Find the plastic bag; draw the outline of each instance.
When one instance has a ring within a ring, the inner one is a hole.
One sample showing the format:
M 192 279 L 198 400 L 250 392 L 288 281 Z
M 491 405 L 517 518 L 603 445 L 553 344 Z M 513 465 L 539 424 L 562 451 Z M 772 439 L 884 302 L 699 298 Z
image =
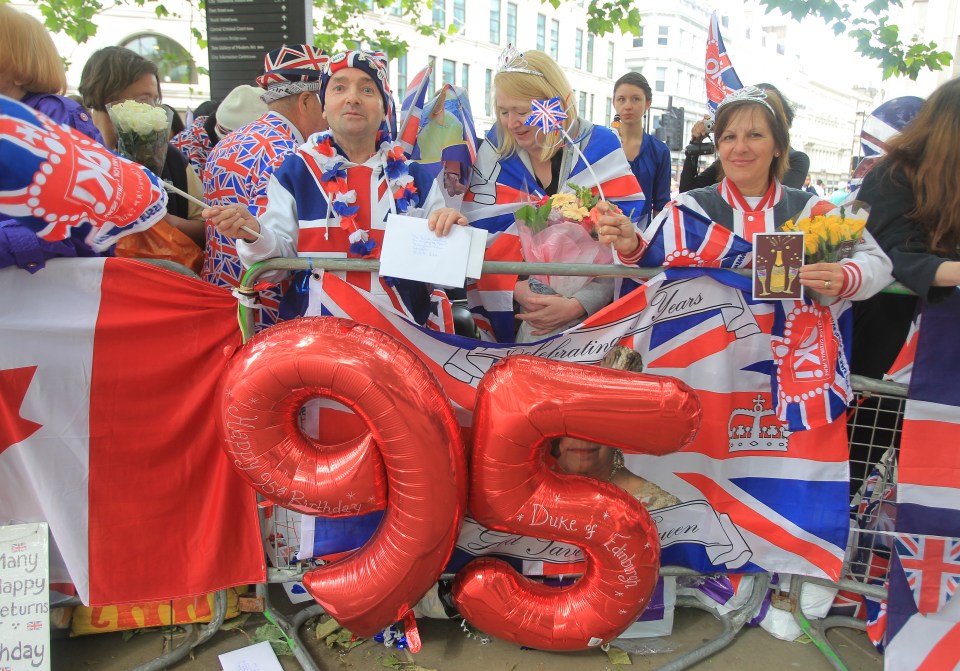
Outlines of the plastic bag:
M 205 252 L 185 234 L 165 221 L 161 220 L 146 230 L 126 236 L 117 242 L 115 253 L 116 257 L 137 258 L 164 259 L 179 263 L 199 275 L 202 269 Z

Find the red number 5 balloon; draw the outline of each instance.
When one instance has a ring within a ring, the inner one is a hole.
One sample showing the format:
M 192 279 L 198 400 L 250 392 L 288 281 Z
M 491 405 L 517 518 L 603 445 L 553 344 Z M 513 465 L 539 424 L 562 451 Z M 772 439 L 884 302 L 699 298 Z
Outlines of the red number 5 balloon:
M 623 490 L 601 481 L 549 471 L 544 460 L 549 439 L 565 435 L 622 448 L 627 451 L 663 455 L 677 450 L 692 441 L 700 422 L 700 403 L 694 391 L 676 379 L 551 361 L 529 356 L 514 356 L 497 363 L 480 382 L 474 418 L 474 440 L 470 466 L 470 512 L 481 524 L 496 530 L 562 541 L 582 547 L 587 566 L 583 577 L 570 587 L 554 588 L 531 581 L 500 560 L 483 559 L 472 562 L 457 574 L 453 589 L 454 602 L 466 619 L 484 632 L 529 647 L 554 650 L 578 650 L 608 642 L 625 630 L 643 612 L 656 584 L 659 567 L 659 541 L 655 525 L 643 507 Z
M 237 469 L 267 498 L 283 506 L 313 514 L 333 516 L 366 512 L 383 504 L 383 472 L 386 480 L 386 513 L 373 538 L 349 557 L 307 573 L 303 582 L 308 591 L 342 625 L 361 636 L 371 636 L 401 618 L 433 584 L 451 554 L 460 528 L 466 501 L 466 466 L 461 436 L 451 405 L 427 367 L 399 341 L 369 326 L 334 318 L 302 318 L 277 325 L 256 336 L 234 357 L 224 374 L 220 397 L 220 432 Z M 370 435 L 329 451 L 305 436 L 298 426 L 298 412 L 306 400 L 321 397 L 330 398 L 352 409 L 367 425 Z

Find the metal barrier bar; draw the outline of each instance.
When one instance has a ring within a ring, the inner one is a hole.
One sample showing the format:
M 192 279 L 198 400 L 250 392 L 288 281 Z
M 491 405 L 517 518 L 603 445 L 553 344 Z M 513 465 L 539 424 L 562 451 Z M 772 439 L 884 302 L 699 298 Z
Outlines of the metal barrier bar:
M 131 671 L 158 671 L 166 668 L 186 658 L 193 649 L 209 640 L 220 628 L 224 622 L 227 603 L 227 592 L 222 590 L 215 593 L 214 600 L 214 609 L 211 621 L 198 630 L 198 625 L 186 625 L 187 637 L 179 646 L 150 661 L 136 667 Z

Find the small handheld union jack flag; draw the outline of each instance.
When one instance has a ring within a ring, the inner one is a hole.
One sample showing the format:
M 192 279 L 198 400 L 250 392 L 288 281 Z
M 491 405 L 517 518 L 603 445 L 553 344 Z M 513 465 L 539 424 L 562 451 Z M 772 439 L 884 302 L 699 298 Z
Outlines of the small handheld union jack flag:
M 547 100 L 531 100 L 532 111 L 529 117 L 525 120 L 524 125 L 534 126 L 538 126 L 546 133 L 556 130 L 562 130 L 562 123 L 567 117 L 559 97 L 555 97 Z

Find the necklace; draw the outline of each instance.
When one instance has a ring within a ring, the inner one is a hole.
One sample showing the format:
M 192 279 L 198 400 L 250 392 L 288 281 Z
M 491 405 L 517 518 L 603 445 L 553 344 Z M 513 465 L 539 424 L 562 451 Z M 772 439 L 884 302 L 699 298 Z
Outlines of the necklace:
M 625 465 L 623 453 L 619 448 L 614 450 L 612 470 L 606 480 L 609 482 Z

